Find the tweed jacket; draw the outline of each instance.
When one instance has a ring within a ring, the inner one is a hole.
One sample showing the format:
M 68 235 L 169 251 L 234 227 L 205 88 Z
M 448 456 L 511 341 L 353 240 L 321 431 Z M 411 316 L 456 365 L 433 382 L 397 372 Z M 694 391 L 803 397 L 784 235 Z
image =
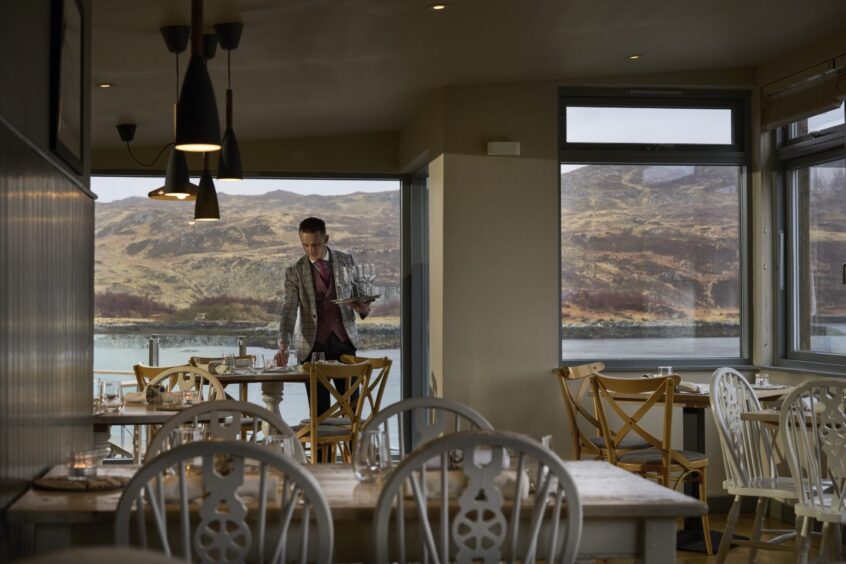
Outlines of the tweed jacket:
M 312 350 L 316 337 L 318 320 L 313 278 L 313 268 L 307 255 L 303 255 L 299 260 L 287 267 L 285 277 L 285 288 L 280 325 L 280 338 L 284 339 L 286 335 L 295 334 L 297 357 L 302 363 Z M 342 266 L 351 267 L 355 264 L 351 255 L 330 248 L 329 264 L 334 280 L 337 294 L 341 295 L 339 284 L 341 276 L 339 274 Z M 340 305 L 341 315 L 345 331 L 353 344 L 357 346 L 358 342 L 354 309 L 349 305 Z

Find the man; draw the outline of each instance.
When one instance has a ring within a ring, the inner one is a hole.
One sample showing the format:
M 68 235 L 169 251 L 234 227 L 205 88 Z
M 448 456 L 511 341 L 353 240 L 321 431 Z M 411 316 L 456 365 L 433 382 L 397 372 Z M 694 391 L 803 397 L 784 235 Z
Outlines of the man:
M 280 348 L 275 357 L 277 363 L 284 366 L 287 362 L 288 348 L 296 345 L 297 360 L 304 362 L 310 359 L 313 352 L 324 352 L 326 360 L 337 360 L 344 354 L 354 355 L 356 351 L 357 332 L 354 311 L 363 319 L 370 313 L 370 302 L 359 302 L 348 305 L 338 305 L 331 302 L 337 298 L 337 284 L 342 267 L 351 267 L 355 264 L 351 255 L 327 247 L 329 239 L 323 219 L 309 217 L 300 223 L 299 236 L 305 255 L 286 269 L 285 292 L 280 325 Z M 329 392 L 321 387 L 318 391 L 317 409 L 320 413 L 329 407 Z M 345 389 L 345 382 L 339 379 L 335 385 L 343 393 Z M 296 334 L 296 343 L 287 342 Z M 295 324 L 298 328 L 295 334 Z

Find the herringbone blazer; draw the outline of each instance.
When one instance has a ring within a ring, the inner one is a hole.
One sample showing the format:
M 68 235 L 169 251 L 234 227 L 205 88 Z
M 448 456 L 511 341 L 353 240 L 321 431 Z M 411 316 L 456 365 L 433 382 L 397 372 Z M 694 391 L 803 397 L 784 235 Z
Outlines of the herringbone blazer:
M 313 268 L 308 257 L 304 255 L 286 269 L 285 288 L 280 325 L 280 338 L 284 339 L 286 335 L 295 334 L 297 357 L 303 363 L 314 346 L 317 330 L 317 312 L 313 278 Z M 340 295 L 340 271 L 342 266 L 351 267 L 355 264 L 351 255 L 330 248 L 329 262 L 335 283 L 336 293 Z M 350 305 L 339 305 L 346 334 L 357 348 L 358 339 L 354 311 Z

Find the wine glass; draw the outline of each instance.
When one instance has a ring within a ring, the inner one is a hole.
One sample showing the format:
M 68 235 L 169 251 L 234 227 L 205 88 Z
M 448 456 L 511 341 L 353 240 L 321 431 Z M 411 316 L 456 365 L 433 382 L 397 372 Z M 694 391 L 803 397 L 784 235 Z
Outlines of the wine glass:
M 354 266 L 355 270 L 355 274 L 356 284 L 358 291 L 358 296 L 363 296 L 367 295 L 366 280 L 366 265 L 362 264 L 358 264 Z
M 353 462 L 354 472 L 359 481 L 375 481 L 384 476 L 391 469 L 389 438 L 387 430 L 379 429 L 364 430 L 359 437 L 360 444 L 356 450 Z
M 341 296 L 338 296 L 342 299 L 348 299 L 352 297 L 352 274 L 348 267 L 342 267 L 340 271 L 340 278 L 341 282 L 340 286 L 341 290 Z
M 376 272 L 375 263 L 368 263 L 366 266 L 368 289 L 368 296 L 374 296 L 373 285 L 374 280 L 375 282 Z
M 296 367 L 298 363 L 296 339 L 295 335 L 292 333 L 287 335 L 286 336 L 287 351 L 288 357 L 288 366 Z

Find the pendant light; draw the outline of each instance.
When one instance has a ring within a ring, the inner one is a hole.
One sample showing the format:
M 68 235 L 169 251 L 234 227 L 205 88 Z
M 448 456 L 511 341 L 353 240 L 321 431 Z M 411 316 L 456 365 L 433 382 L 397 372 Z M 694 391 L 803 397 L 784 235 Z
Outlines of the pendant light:
M 195 206 L 194 221 L 220 221 L 220 216 L 217 195 L 209 168 L 209 157 L 208 153 L 204 153 L 203 159 L 204 166 L 198 189 Z
M 243 181 L 243 176 L 240 153 L 236 136 L 232 127 L 233 101 L 233 95 L 231 87 L 231 52 L 238 47 L 240 40 L 243 24 L 239 22 L 218 24 L 214 26 L 221 48 L 227 51 L 227 79 L 226 102 L 226 128 L 222 141 L 222 148 L 218 158 L 218 169 L 217 180 L 222 181 Z
M 171 201 L 191 201 L 196 199 L 198 186 L 190 182 L 187 161 L 184 152 L 172 148 L 168 163 L 164 185 L 148 193 L 148 197 L 152 199 Z M 167 26 L 159 29 L 170 52 L 174 53 L 176 57 L 176 94 L 174 106 L 174 128 L 175 126 L 179 95 L 179 54 L 186 49 L 189 32 L 188 26 Z
M 192 0 L 192 55 L 184 80 L 177 110 L 176 150 L 192 152 L 220 151 L 220 131 L 215 96 L 210 77 L 203 56 L 203 0 Z

